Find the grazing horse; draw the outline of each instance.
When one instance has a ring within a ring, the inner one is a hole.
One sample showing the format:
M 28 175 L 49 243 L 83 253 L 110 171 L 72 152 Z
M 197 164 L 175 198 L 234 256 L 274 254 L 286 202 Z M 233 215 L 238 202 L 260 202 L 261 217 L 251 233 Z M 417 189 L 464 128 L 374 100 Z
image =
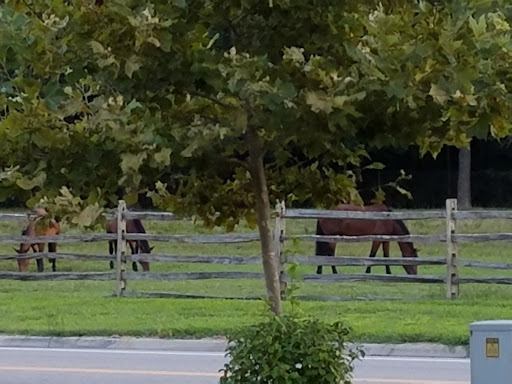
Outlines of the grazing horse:
M 34 219 L 29 219 L 29 222 L 27 226 L 22 232 L 22 236 L 51 236 L 60 234 L 60 226 L 59 219 L 55 218 L 44 224 L 39 223 Z M 21 243 L 20 248 L 14 250 L 19 254 L 26 254 L 31 248 L 35 252 L 43 252 L 44 250 L 45 243 L 27 244 L 29 243 Z M 19 272 L 27 271 L 29 261 L 28 259 L 17 259 Z M 40 217 L 47 215 L 47 211 L 43 208 L 33 208 L 31 214 Z M 43 258 L 36 258 L 38 272 L 43 272 L 44 270 Z M 57 244 L 53 242 L 48 242 L 48 252 L 56 252 L 57 248 Z M 48 258 L 52 266 L 52 271 L 56 271 L 56 258 Z
M 140 249 L 144 254 L 149 254 L 153 248 L 149 246 L 148 240 L 126 240 L 131 250 L 131 254 L 138 254 Z M 126 233 L 146 233 L 145 229 L 140 219 L 128 219 L 126 222 Z M 106 233 L 117 233 L 117 219 L 112 219 L 107 221 L 106 228 Z M 117 240 L 109 240 L 109 254 L 114 255 L 117 251 Z M 150 271 L 149 262 L 145 261 L 139 261 L 144 271 Z M 138 271 L 137 263 L 132 261 L 132 267 L 133 271 Z M 111 259 L 109 268 L 114 269 L 114 263 Z
M 316 234 L 329 236 L 336 235 L 353 236 L 376 235 L 409 235 L 409 231 L 402 220 L 351 219 L 336 219 L 324 218 L 317 221 Z M 383 204 L 376 204 L 365 206 L 361 206 L 345 204 L 340 204 L 334 209 L 344 211 L 386 212 L 392 210 Z M 335 256 L 335 251 L 336 243 L 332 243 L 317 241 L 316 246 L 315 254 L 322 256 Z M 417 251 L 411 242 L 398 242 L 403 257 L 417 257 Z M 389 242 L 381 241 L 373 241 L 371 251 L 369 257 L 374 257 L 382 243 L 383 249 L 384 257 L 389 257 Z M 402 265 L 407 273 L 413 276 L 417 274 L 417 265 Z M 322 274 L 322 266 L 317 266 L 317 274 Z M 391 274 L 389 265 L 386 265 L 386 273 Z M 332 273 L 337 273 L 336 267 L 332 265 Z M 366 267 L 366 273 L 371 273 L 371 267 Z

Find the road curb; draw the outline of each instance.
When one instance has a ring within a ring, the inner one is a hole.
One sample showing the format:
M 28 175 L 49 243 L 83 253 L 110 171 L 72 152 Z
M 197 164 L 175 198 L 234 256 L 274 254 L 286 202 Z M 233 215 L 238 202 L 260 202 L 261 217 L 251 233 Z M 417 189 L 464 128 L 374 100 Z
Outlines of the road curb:
M 469 358 L 469 347 L 463 346 L 449 346 L 441 344 L 429 343 L 406 343 L 404 344 L 364 344 L 362 345 L 366 355 L 371 356 L 421 357 L 444 358 Z
M 192 352 L 196 351 L 207 352 L 224 352 L 226 347 L 226 339 L 168 339 L 125 337 L 54 337 L 32 336 L 0 335 L 0 348 L 54 348 L 59 349 L 79 348 L 123 350 L 128 350 L 179 351 Z M 469 356 L 468 346 L 448 346 L 440 344 L 424 343 L 408 343 L 406 344 L 361 344 L 366 356 L 413 357 L 460 358 L 465 358 Z

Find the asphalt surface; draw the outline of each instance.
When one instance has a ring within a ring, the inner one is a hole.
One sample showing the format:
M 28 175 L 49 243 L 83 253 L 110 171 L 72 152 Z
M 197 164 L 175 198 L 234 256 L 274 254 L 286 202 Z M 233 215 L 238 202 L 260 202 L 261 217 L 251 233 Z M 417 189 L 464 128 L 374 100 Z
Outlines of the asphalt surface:
M 103 384 L 119 382 L 126 384 L 138 383 L 149 384 L 217 384 L 220 376 L 219 370 L 226 360 L 223 352 L 208 351 L 212 346 L 206 342 L 202 351 L 200 342 L 194 344 L 194 350 L 162 350 L 90 348 L 0 347 L 0 383 L 5 384 Z M 441 358 L 387 356 L 369 356 L 356 364 L 353 383 L 358 384 L 469 384 L 470 376 L 470 366 L 468 358 Z

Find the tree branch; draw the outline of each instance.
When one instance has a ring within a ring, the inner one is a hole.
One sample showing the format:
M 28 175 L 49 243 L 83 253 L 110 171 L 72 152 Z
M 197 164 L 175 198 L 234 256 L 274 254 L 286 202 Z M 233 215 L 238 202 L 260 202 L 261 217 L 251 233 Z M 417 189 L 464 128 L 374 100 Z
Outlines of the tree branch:
M 203 98 L 212 102 L 217 105 L 221 106 L 225 108 L 229 107 L 228 105 L 217 99 L 208 95 L 206 95 L 196 91 L 189 91 L 190 95 L 191 95 Z
M 33 4 L 29 4 L 27 0 L 22 0 L 25 5 L 29 10 L 30 11 L 44 24 L 45 22 L 41 15 L 37 12 L 35 10 L 32 5 Z

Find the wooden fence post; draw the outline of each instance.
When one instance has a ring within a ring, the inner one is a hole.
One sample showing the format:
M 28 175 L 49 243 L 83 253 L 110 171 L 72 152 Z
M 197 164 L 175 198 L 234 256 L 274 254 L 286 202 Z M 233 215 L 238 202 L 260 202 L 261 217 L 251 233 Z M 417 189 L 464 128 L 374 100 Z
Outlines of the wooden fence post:
M 285 265 L 286 261 L 284 257 L 282 252 L 284 248 L 285 220 L 284 216 L 285 210 L 285 203 L 278 201 L 275 207 L 275 211 L 276 215 L 274 225 L 273 239 L 274 243 L 274 247 L 275 261 L 279 266 L 279 273 L 280 287 L 281 299 L 285 299 L 285 293 L 287 284 L 284 278 L 285 272 Z
M 447 248 L 446 261 L 446 294 L 448 299 L 456 299 L 459 294 L 459 283 L 454 281 L 458 277 L 457 266 L 457 247 L 455 241 L 453 240 L 453 236 L 456 232 L 456 220 L 453 216 L 453 213 L 457 211 L 457 199 L 446 199 L 446 244 Z
M 126 209 L 126 202 L 122 200 L 118 202 L 117 217 L 117 236 L 116 259 L 116 269 L 117 291 L 117 296 L 122 296 L 122 295 L 126 288 L 126 280 L 125 276 L 126 266 L 126 241 L 125 237 L 126 229 L 126 222 L 124 216 Z

